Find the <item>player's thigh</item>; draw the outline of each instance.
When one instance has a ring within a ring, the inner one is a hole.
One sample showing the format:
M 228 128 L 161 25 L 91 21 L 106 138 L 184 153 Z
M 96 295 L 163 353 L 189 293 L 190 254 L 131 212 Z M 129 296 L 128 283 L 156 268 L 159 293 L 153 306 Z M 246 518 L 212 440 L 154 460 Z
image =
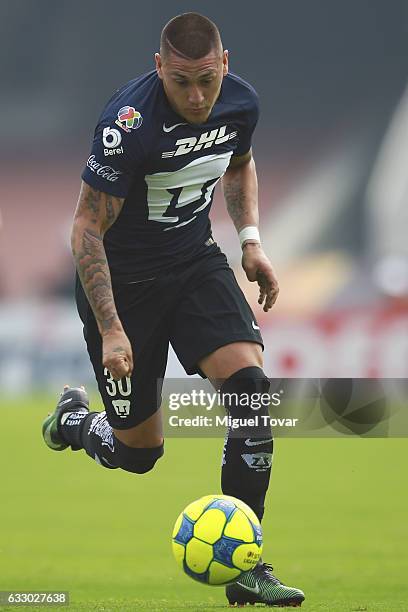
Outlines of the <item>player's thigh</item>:
M 259 344 L 252 342 L 236 342 L 222 346 L 197 362 L 201 371 L 214 383 L 218 381 L 227 379 L 236 372 L 244 368 L 256 366 L 262 368 L 263 366 L 263 358 L 262 349 Z
M 128 429 L 117 429 L 113 428 L 114 433 L 117 438 L 127 446 L 137 448 L 155 448 L 159 446 L 163 443 L 163 429 L 161 408 L 141 423 Z
M 225 378 L 232 374 L 231 369 L 235 370 L 262 363 L 262 355 L 263 343 L 261 334 L 254 315 L 230 268 L 226 267 L 220 269 L 212 270 L 207 274 L 201 270 L 201 279 L 185 292 L 172 319 L 170 339 L 177 355 L 188 374 L 199 373 L 211 378 L 216 377 Z
M 161 388 L 167 362 L 169 338 L 166 328 L 162 325 L 159 317 L 155 317 L 153 310 L 149 313 L 145 303 L 142 309 L 135 298 L 136 289 L 132 288 L 126 295 L 126 300 L 120 294 L 115 296 L 119 314 L 124 328 L 132 347 L 134 362 L 132 376 L 115 381 L 108 369 L 102 365 L 102 341 L 90 305 L 79 301 L 78 306 L 84 326 L 84 335 L 100 393 L 103 401 L 109 423 L 120 440 L 131 446 L 158 446 L 162 437 L 161 415 L 159 410 L 161 403 Z M 126 302 L 126 310 L 121 310 L 122 302 Z M 132 308 L 132 298 L 134 303 Z

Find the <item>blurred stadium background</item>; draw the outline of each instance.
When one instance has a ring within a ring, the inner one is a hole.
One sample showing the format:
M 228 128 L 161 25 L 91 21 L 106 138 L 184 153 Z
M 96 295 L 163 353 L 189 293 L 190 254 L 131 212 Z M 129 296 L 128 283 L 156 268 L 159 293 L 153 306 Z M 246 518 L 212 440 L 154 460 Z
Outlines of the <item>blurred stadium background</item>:
M 260 94 L 262 114 L 253 145 L 260 181 L 261 235 L 281 282 L 281 293 L 275 309 L 265 316 L 256 304 L 256 289 L 242 275 L 237 237 L 218 190 L 211 216 L 216 239 L 226 251 L 243 288 L 254 307 L 266 342 L 266 372 L 271 376 L 405 377 L 408 373 L 408 95 L 406 88 L 408 46 L 408 4 L 401 0 L 315 1 L 275 0 L 267 3 L 227 2 L 161 2 L 152 4 L 123 0 L 116 6 L 106 0 L 55 2 L 51 0 L 2 0 L 0 7 L 2 73 L 1 122 L 0 342 L 0 394 L 24 392 L 32 388 L 55 390 L 62 382 L 87 383 L 93 380 L 72 296 L 74 271 L 69 246 L 70 227 L 82 169 L 88 154 L 94 126 L 105 102 L 119 85 L 152 67 L 161 28 L 170 17 L 187 10 L 198 10 L 211 17 L 220 27 L 225 47 L 230 50 L 231 69 L 250 81 Z M 167 372 L 174 376 L 184 374 L 172 355 Z
M 262 238 L 280 279 L 281 293 L 276 307 L 265 316 L 256 304 L 256 290 L 241 275 L 239 243 L 219 191 L 211 215 L 216 239 L 226 251 L 259 320 L 266 343 L 266 373 L 271 376 L 322 377 L 408 377 L 408 100 L 407 85 L 408 7 L 406 0 L 271 0 L 267 2 L 164 1 L 148 2 L 93 0 L 1 0 L 0 5 L 1 92 L 0 101 L 0 386 L 2 493 L 0 508 L 0 589 L 70 589 L 73 610 L 211 610 L 222 607 L 223 590 L 205 589 L 184 577 L 172 560 L 169 545 L 172 523 L 184 505 L 203 494 L 218 491 L 222 440 L 167 439 L 166 457 L 147 478 L 97 468 L 83 453 L 53 453 L 44 447 L 40 434 L 41 420 L 64 382 L 89 384 L 93 409 L 100 407 L 72 295 L 74 272 L 69 246 L 70 227 L 82 172 L 99 112 L 116 87 L 152 67 L 161 28 L 175 14 L 196 9 L 218 23 L 234 71 L 251 82 L 260 93 L 262 112 L 253 147 L 259 173 Z M 407 497 L 401 467 L 406 459 L 406 439 L 339 439 L 277 440 L 273 480 L 264 523 L 265 559 L 277 564 L 277 576 L 306 590 L 308 612 L 407 611 Z M 167 374 L 184 375 L 173 356 Z

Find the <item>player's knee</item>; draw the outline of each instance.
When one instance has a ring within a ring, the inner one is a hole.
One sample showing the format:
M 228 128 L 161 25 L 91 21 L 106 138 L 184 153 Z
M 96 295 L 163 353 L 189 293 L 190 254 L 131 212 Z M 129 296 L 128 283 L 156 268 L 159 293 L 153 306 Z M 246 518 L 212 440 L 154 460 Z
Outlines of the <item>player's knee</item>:
M 233 417 L 241 418 L 245 418 L 255 411 L 258 415 L 267 415 L 268 413 L 270 382 L 260 367 L 250 366 L 239 370 L 229 377 L 223 384 L 220 389 L 224 405 Z
M 118 467 L 126 471 L 139 474 L 143 474 L 152 470 L 159 458 L 163 456 L 164 452 L 164 444 L 150 448 L 135 448 L 126 445 L 115 436 L 115 459 Z

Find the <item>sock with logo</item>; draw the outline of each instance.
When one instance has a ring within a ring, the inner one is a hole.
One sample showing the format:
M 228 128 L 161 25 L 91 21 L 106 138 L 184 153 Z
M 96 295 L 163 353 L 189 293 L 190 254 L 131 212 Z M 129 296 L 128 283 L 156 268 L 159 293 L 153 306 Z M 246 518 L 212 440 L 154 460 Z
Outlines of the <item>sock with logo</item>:
M 114 469 L 117 467 L 114 457 L 114 435 L 112 429 L 107 420 L 106 411 L 101 412 L 85 412 L 67 413 L 63 414 L 58 429 L 63 439 L 71 445 L 72 450 L 84 449 L 88 455 L 98 463 L 109 469 Z
M 258 406 L 256 400 L 262 393 L 266 399 L 270 384 L 260 367 L 248 367 L 237 372 L 224 382 L 221 387 L 220 392 L 224 398 L 224 405 L 228 411 L 230 418 L 240 420 L 235 422 L 234 427 L 229 427 L 225 441 L 222 460 L 221 483 L 223 493 L 240 499 L 253 509 L 260 521 L 263 517 L 265 498 L 269 484 L 272 464 L 273 446 L 272 432 L 269 424 L 264 423 L 262 416 L 268 416 L 267 406 L 261 406 L 255 410 L 248 406 L 248 397 L 255 398 L 251 405 Z
M 143 474 L 151 470 L 157 461 L 164 454 L 164 444 L 154 447 L 129 447 L 119 440 L 115 435 L 107 419 L 106 411 L 101 412 L 82 412 L 63 414 L 58 428 L 60 434 L 66 442 L 70 444 L 73 450 L 84 449 L 89 456 L 99 464 L 109 469 L 120 468 L 131 473 Z

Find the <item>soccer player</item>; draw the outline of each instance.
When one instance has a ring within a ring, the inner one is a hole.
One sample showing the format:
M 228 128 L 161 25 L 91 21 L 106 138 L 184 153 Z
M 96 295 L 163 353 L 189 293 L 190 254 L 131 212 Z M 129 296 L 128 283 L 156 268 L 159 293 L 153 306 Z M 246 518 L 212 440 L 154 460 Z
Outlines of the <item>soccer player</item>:
M 219 32 L 214 22 L 196 13 L 186 13 L 173 18 L 163 29 L 154 70 L 131 81 L 115 92 L 103 111 L 95 131 L 91 153 L 87 161 L 72 230 L 72 248 L 78 273 L 76 292 L 78 310 L 84 326 L 84 336 L 106 411 L 90 413 L 85 389 L 65 387 L 55 412 L 46 419 L 42 428 L 45 441 L 53 450 L 82 449 L 101 466 L 141 474 L 151 470 L 164 451 L 158 382 L 164 375 L 170 341 L 187 374 L 198 373 L 208 378 L 221 393 L 242 394 L 269 390 L 269 382 L 263 371 L 262 338 L 256 320 L 223 254 L 213 238 L 208 216 L 217 182 L 221 179 L 226 204 L 242 245 L 242 265 L 249 281 L 259 284 L 259 302 L 267 313 L 277 298 L 278 286 L 270 261 L 262 250 L 258 228 L 257 174 L 251 151 L 251 137 L 258 119 L 258 98 L 252 86 L 228 71 L 228 51 L 223 49 Z M 234 436 L 229 431 L 224 447 L 221 482 L 224 493 L 244 500 L 262 520 L 272 461 L 273 437 L 269 427 L 262 437 Z M 225 589 L 230 603 L 259 603 L 299 606 L 305 597 L 301 590 L 281 584 L 268 564 L 262 563 Z M 231 401 L 227 407 L 233 417 L 248 415 L 249 409 Z

